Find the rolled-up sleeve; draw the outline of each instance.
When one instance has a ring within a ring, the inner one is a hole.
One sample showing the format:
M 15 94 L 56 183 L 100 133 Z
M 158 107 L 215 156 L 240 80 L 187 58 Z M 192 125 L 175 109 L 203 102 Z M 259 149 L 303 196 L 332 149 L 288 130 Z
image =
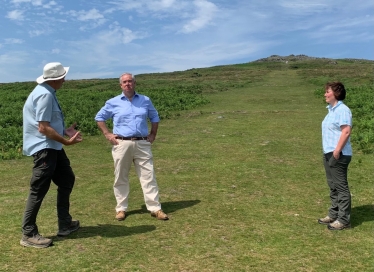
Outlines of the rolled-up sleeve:
M 149 100 L 148 111 L 148 117 L 151 123 L 156 123 L 160 122 L 160 119 L 157 111 L 153 105 L 151 101 L 152 100 Z
M 111 118 L 112 118 L 112 109 L 113 107 L 107 102 L 99 111 L 96 115 L 95 117 L 95 121 L 105 121 Z

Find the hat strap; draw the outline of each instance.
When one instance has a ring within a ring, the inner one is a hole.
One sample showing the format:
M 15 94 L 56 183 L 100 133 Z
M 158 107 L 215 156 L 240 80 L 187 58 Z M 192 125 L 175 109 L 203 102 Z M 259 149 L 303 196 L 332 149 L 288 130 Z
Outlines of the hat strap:
M 45 77 L 43 76 L 44 79 L 48 79 L 60 77 L 65 75 L 66 74 L 66 70 L 63 74 L 55 77 Z

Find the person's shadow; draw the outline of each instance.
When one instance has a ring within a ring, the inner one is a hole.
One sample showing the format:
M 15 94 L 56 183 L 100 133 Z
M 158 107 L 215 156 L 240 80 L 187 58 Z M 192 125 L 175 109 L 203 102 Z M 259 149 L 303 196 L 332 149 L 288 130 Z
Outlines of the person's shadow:
M 66 239 L 79 239 L 97 236 L 102 237 L 110 238 L 128 236 L 135 235 L 152 231 L 156 230 L 156 226 L 152 225 L 144 225 L 128 227 L 123 225 L 101 224 L 93 226 L 83 226 L 77 231 L 68 236 L 64 237 L 53 236 L 52 239 L 57 242 Z M 195 205 L 201 202 L 200 200 L 185 200 L 187 201 L 162 202 L 162 208 L 165 212 L 169 214 L 174 212 L 177 210 L 187 208 Z M 133 210 L 126 212 L 126 217 L 136 214 L 149 213 L 147 210 L 145 205 L 141 205 L 141 209 Z
M 69 239 L 78 239 L 91 237 L 96 236 L 110 238 L 128 236 L 154 231 L 157 228 L 153 225 L 144 225 L 128 227 L 123 225 L 99 224 L 95 226 L 83 226 L 77 231 L 68 236 L 64 237 L 60 237 L 56 236 L 51 238 L 54 240 L 59 240 L 68 238 Z
M 191 207 L 200 203 L 202 201 L 198 200 L 185 200 L 183 201 L 161 202 L 162 208 L 163 211 L 169 215 L 178 210 L 186 208 Z M 147 210 L 145 205 L 143 204 L 140 209 L 136 210 L 131 210 L 126 213 L 126 217 L 135 214 L 149 213 Z
M 355 227 L 360 225 L 364 222 L 370 221 L 374 221 L 374 205 L 362 205 L 364 206 L 353 207 L 351 211 L 351 223 L 352 227 Z

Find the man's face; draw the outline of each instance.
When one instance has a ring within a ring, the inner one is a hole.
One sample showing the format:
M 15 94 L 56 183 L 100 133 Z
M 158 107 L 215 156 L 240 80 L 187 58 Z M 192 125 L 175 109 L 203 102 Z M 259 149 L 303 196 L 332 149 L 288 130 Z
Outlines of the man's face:
M 125 94 L 132 94 L 134 93 L 135 83 L 133 80 L 131 75 L 123 75 L 121 79 L 121 83 L 120 84 L 121 88 Z
M 65 77 L 62 78 L 56 81 L 56 83 L 55 90 L 56 90 L 60 89 L 65 81 Z

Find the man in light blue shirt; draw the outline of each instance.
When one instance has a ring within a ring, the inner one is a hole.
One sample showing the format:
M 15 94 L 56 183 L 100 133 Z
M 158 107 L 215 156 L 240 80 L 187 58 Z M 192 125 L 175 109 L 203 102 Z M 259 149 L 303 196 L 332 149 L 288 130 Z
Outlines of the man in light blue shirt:
M 38 84 L 28 97 L 23 108 L 23 153 L 28 156 L 33 156 L 34 163 L 30 185 L 30 189 L 23 218 L 22 227 L 23 234 L 20 243 L 23 246 L 42 248 L 49 247 L 53 241 L 40 235 L 37 227 L 36 220 L 42 202 L 50 187 L 52 180 L 58 187 L 57 192 L 58 236 L 66 236 L 78 229 L 80 225 L 78 220 L 73 220 L 69 212 L 70 204 L 70 196 L 75 180 L 75 176 L 71 168 L 69 160 L 62 146 L 65 145 L 72 145 L 82 141 L 80 132 L 75 130 L 76 123 L 65 130 L 64 119 L 56 94 L 56 90 L 60 89 L 65 81 L 65 77 L 69 70 L 69 67 L 64 67 L 58 62 L 45 64 L 43 71 L 43 75 L 36 79 Z
M 158 124 L 160 120 L 157 111 L 148 97 L 135 92 L 135 78 L 130 73 L 125 73 L 120 76 L 120 86 L 122 90 L 122 94 L 108 100 L 96 115 L 95 119 L 99 128 L 109 142 L 113 145 L 112 149 L 115 171 L 114 192 L 117 203 L 116 209 L 116 219 L 120 221 L 125 219 L 128 206 L 129 184 L 129 172 L 133 161 L 142 187 L 145 203 L 152 216 L 160 220 L 167 220 L 168 216 L 162 211 L 159 199 L 159 194 L 153 164 L 153 156 L 151 150 L 151 145 L 155 140 L 158 128 Z M 105 123 L 109 119 L 113 119 L 113 134 L 109 131 Z M 151 130 L 148 135 L 148 126 L 147 124 L 148 118 L 151 123 Z

